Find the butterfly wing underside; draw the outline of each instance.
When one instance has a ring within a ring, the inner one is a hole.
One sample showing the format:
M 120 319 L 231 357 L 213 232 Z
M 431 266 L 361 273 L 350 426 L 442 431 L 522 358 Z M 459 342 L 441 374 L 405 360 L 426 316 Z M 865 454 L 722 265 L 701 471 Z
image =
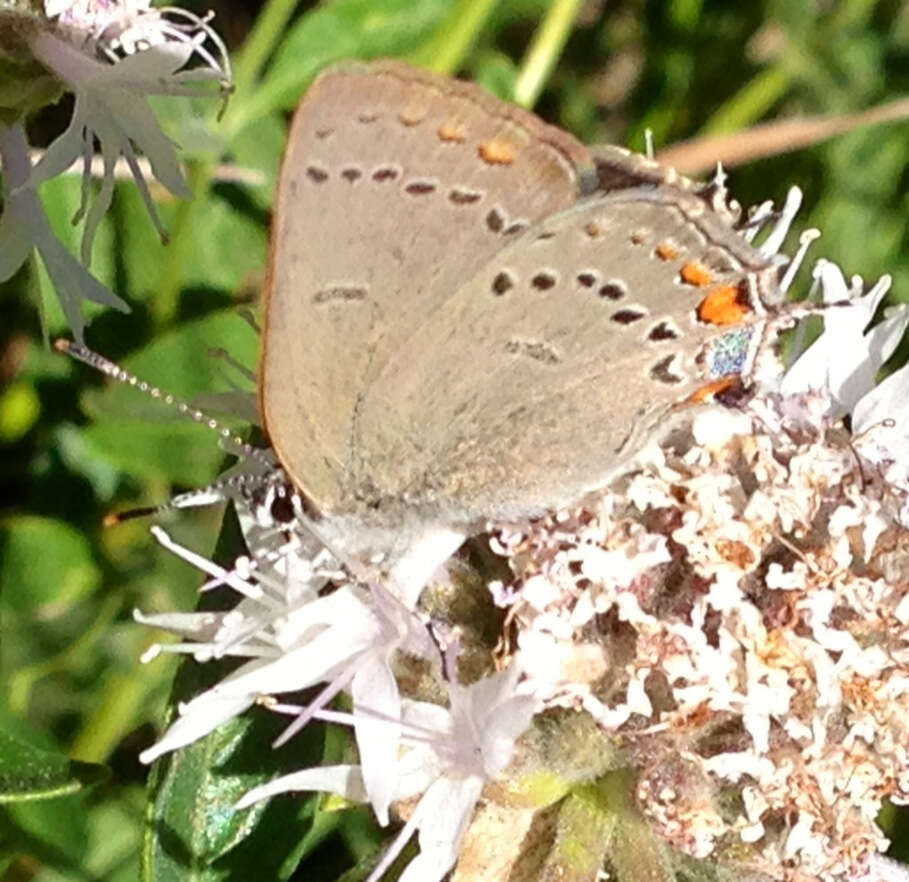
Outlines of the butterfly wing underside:
M 372 481 L 359 457 L 361 407 L 390 358 L 401 358 L 403 342 L 490 259 L 534 222 L 575 203 L 593 169 L 586 150 L 569 135 L 468 85 L 388 62 L 334 69 L 314 82 L 295 116 L 279 181 L 267 289 L 260 395 L 265 425 L 281 462 L 318 509 L 327 512 L 357 511 L 363 487 Z M 381 474 L 374 483 L 389 484 Z
M 360 439 L 370 470 L 390 477 L 387 494 L 431 503 L 452 520 L 523 517 L 570 503 L 600 486 L 647 438 L 669 425 L 679 406 L 712 380 L 698 356 L 709 341 L 728 337 L 735 325 L 720 327 L 698 313 L 699 303 L 735 299 L 747 314 L 747 293 L 774 278 L 778 267 L 736 235 L 729 222 L 693 193 L 666 186 L 635 188 L 592 196 L 534 226 L 501 252 L 424 323 L 385 368 L 363 402 Z M 753 313 L 742 317 L 742 327 L 755 318 Z

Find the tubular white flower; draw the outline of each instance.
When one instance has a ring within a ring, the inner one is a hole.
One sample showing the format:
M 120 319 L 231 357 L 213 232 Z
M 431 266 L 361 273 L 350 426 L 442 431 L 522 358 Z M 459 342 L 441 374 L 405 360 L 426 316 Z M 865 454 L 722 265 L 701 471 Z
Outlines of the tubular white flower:
M 21 124 L 8 127 L 0 126 L 0 156 L 2 160 L 4 209 L 0 222 L 0 282 L 8 279 L 25 263 L 34 248 L 42 260 L 59 298 L 66 317 L 77 340 L 81 342 L 85 324 L 80 305 L 82 301 L 87 300 L 128 312 L 127 304 L 91 276 L 54 236 L 35 189 L 25 132 Z
M 137 621 L 165 628 L 189 640 L 185 643 L 162 646 L 160 650 L 190 653 L 203 658 L 231 655 L 252 659 L 219 683 L 180 707 L 180 715 L 157 743 L 140 755 L 143 763 L 199 739 L 252 705 L 262 697 L 302 689 L 320 683 L 328 684 L 309 707 L 301 709 L 297 719 L 277 743 L 285 742 L 343 689 L 352 692 L 355 713 L 365 708 L 385 722 L 378 728 L 369 713 L 358 714 L 357 731 L 369 760 L 366 773 L 372 793 L 382 793 L 382 777 L 373 770 L 394 768 L 398 745 L 396 726 L 402 708 L 397 683 L 389 665 L 398 649 L 413 655 L 430 655 L 434 651 L 421 620 L 378 586 L 366 589 L 346 584 L 323 598 L 294 578 L 274 580 L 259 572 L 256 582 L 220 568 L 171 541 L 160 528 L 152 528 L 161 543 L 243 595 L 244 600 L 228 613 L 146 616 L 136 612 Z M 386 819 L 391 794 L 386 792 L 375 800 L 380 819 Z
M 824 315 L 825 331 L 792 366 L 782 381 L 781 391 L 788 396 L 811 390 L 826 390 L 835 408 L 835 416 L 851 412 L 860 398 L 874 387 L 877 372 L 897 346 L 909 322 L 909 310 L 899 310 L 888 320 L 877 325 L 869 331 L 865 331 L 883 297 L 888 293 L 891 280 L 889 276 L 884 276 L 863 296 L 855 299 L 849 308 L 828 310 Z M 833 263 L 821 259 L 814 270 L 815 279 L 820 283 L 825 302 L 848 300 L 853 293 L 847 286 L 841 270 Z M 853 290 L 861 283 L 859 279 L 853 281 Z
M 400 853 L 416 830 L 421 851 L 408 865 L 399 879 L 409 882 L 437 882 L 455 865 L 466 830 L 486 782 L 498 775 L 510 762 L 516 741 L 529 726 L 536 707 L 535 698 L 518 690 L 521 668 L 513 663 L 509 668 L 465 687 L 455 683 L 448 684 L 449 709 L 423 702 L 404 701 L 400 730 L 403 755 L 397 764 L 369 771 L 357 714 L 318 713 L 320 719 L 354 725 L 361 754 L 361 766 L 337 766 L 292 773 L 249 791 L 236 805 L 241 809 L 282 792 L 309 790 L 331 791 L 354 801 L 371 801 L 375 807 L 375 795 L 368 782 L 384 775 L 382 792 L 390 791 L 396 801 L 423 794 L 405 825 L 366 881 L 377 882 Z M 374 721 L 378 727 L 385 721 L 379 716 Z
M 122 157 L 126 160 L 155 226 L 162 238 L 166 237 L 136 157 L 139 152 L 147 157 L 156 180 L 178 197 L 189 196 L 173 143 L 166 137 L 145 99 L 148 95 L 219 96 L 229 87 L 230 73 L 226 50 L 206 21 L 178 8 L 150 9 L 147 3 L 109 4 L 91 0 L 75 3 L 58 2 L 46 4 L 48 15 L 57 18 L 56 32 L 40 31 L 31 36 L 30 47 L 35 57 L 75 95 L 75 108 L 69 127 L 49 148 L 32 175 L 36 183 L 60 174 L 81 157 L 83 161 L 83 201 L 78 215 L 86 218 L 81 252 L 83 261 L 88 264 L 95 230 L 112 202 L 115 164 Z M 89 209 L 90 161 L 97 139 L 105 167 L 100 193 Z M 204 87 L 214 81 L 219 88 Z

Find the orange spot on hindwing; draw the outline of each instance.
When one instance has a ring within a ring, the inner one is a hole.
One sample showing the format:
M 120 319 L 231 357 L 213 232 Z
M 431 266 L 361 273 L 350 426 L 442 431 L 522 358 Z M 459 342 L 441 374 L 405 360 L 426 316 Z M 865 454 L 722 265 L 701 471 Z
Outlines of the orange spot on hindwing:
M 700 321 L 710 324 L 723 326 L 741 323 L 752 310 L 747 294 L 742 285 L 723 284 L 712 288 L 697 307 L 697 316 Z
M 742 379 L 737 375 L 730 375 L 706 383 L 689 396 L 686 400 L 686 404 L 700 404 L 715 398 L 722 393 L 732 389 L 740 385 Z

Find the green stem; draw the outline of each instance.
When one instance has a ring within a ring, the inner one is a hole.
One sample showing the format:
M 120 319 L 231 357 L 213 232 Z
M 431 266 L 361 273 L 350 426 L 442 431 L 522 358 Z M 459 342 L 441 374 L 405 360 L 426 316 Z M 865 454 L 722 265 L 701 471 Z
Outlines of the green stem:
M 458 71 L 499 0 L 461 0 L 453 8 L 432 36 L 412 54 L 410 61 L 419 66 L 423 66 L 444 74 L 452 74 Z
M 171 325 L 177 313 L 180 292 L 184 277 L 184 268 L 188 249 L 196 238 L 188 233 L 195 223 L 203 223 L 200 214 L 201 208 L 209 205 L 207 196 L 211 177 L 211 164 L 195 162 L 188 165 L 187 172 L 188 184 L 192 192 L 192 198 L 180 202 L 169 230 L 169 242 L 162 260 L 163 266 L 156 293 L 149 303 L 149 311 L 155 331 L 161 331 Z
M 273 52 L 297 6 L 297 0 L 269 0 L 257 17 L 252 28 L 234 62 L 234 83 L 237 94 L 234 99 L 234 103 L 242 103 L 269 56 Z M 233 116 L 229 110 L 228 115 Z
M 515 84 L 513 99 L 518 105 L 529 108 L 535 104 L 566 43 L 575 19 L 582 4 L 582 0 L 553 0 L 525 55 Z
M 748 127 L 763 117 L 784 94 L 791 84 L 791 77 L 789 71 L 778 65 L 765 69 L 755 76 L 731 98 L 718 108 L 716 112 L 707 120 L 700 133 L 701 135 L 725 133 L 739 131 Z

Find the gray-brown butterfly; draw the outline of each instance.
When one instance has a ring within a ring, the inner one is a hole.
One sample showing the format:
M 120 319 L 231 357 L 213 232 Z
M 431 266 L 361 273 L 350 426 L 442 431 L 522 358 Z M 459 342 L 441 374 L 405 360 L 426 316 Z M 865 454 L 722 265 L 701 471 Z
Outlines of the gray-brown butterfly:
M 568 134 L 469 85 L 392 62 L 334 68 L 315 80 L 297 112 L 283 163 L 274 218 L 260 376 L 260 400 L 264 423 L 278 458 L 305 499 L 316 529 L 330 544 L 362 560 L 379 556 L 409 595 L 459 542 L 489 521 L 527 518 L 571 503 L 604 485 L 644 442 L 670 425 L 681 408 L 747 379 L 761 324 L 778 315 L 786 261 L 776 255 L 781 233 L 759 250 L 748 243 L 720 181 L 701 186 L 617 147 L 590 152 Z

